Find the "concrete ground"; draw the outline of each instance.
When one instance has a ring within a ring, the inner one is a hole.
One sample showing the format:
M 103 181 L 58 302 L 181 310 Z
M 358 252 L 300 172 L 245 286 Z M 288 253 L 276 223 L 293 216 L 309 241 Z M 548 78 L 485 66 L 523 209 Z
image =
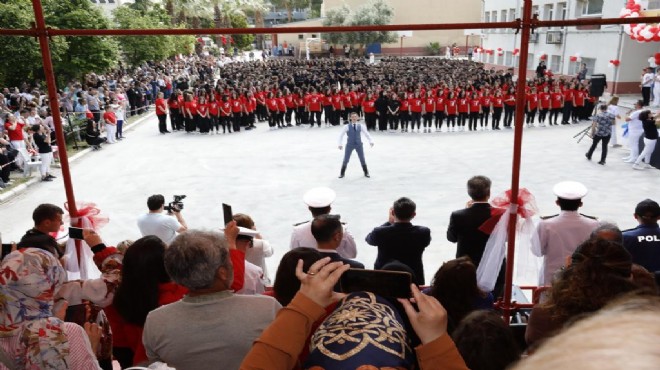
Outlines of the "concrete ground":
M 307 128 L 296 127 L 270 132 L 264 122 L 256 130 L 225 135 L 205 136 L 185 133 L 159 134 L 155 115 L 127 133 L 127 139 L 89 154 L 72 164 L 73 183 L 77 200 L 94 202 L 112 221 L 100 231 L 107 244 L 140 237 L 135 218 L 146 211 L 146 197 L 159 192 L 169 199 L 175 194 L 186 194 L 184 216 L 191 228 L 215 229 L 222 225 L 221 202 L 232 204 L 234 212 L 250 213 L 262 235 L 275 246 L 275 255 L 267 260 L 272 278 L 281 257 L 288 249 L 292 225 L 311 217 L 301 199 L 305 191 L 315 186 L 329 186 L 338 193 L 332 212 L 341 214 L 358 244 L 358 260 L 371 267 L 376 257 L 376 248 L 365 244 L 364 239 L 372 228 L 386 221 L 389 207 L 397 197 L 406 196 L 417 202 L 417 216 L 413 222 L 431 227 L 433 240 L 424 257 L 427 284 L 442 262 L 454 258 L 455 248 L 445 237 L 450 213 L 464 206 L 468 199 L 465 189 L 466 179 L 477 174 L 489 176 L 493 181 L 492 194 L 496 195 L 510 188 L 514 130 L 441 133 L 372 133 L 376 147 L 364 149 L 372 178 L 363 177 L 356 154 L 352 157 L 345 179 L 337 179 L 343 154 L 337 147 L 340 127 Z M 535 194 L 542 216 L 558 213 L 551 187 L 561 180 L 580 180 L 590 189 L 581 212 L 615 222 L 623 229 L 633 227 L 636 223 L 632 216 L 635 204 L 646 197 L 660 199 L 660 172 L 656 170 L 636 171 L 620 160 L 627 152 L 624 148 L 610 149 L 607 165 L 602 166 L 583 157 L 591 142 L 588 138 L 577 144 L 573 136 L 587 126 L 585 122 L 579 125 L 525 129 L 520 184 Z M 59 170 L 58 179 L 50 183 L 38 183 L 22 194 L 0 206 L 0 229 L 5 243 L 19 238 L 32 225 L 31 212 L 39 203 L 48 202 L 62 206 L 66 200 Z

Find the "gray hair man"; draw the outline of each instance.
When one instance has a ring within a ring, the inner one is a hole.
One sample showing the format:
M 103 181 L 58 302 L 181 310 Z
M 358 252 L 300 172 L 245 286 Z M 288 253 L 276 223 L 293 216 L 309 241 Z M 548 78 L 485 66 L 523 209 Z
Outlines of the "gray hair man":
M 209 368 L 209 364 L 222 364 L 223 369 L 238 369 L 243 358 L 251 348 L 253 342 L 272 321 L 281 306 L 275 299 L 265 296 L 236 295 L 230 289 L 233 278 L 233 268 L 230 256 L 230 248 L 235 248 L 235 243 L 228 243 L 226 239 L 235 240 L 236 234 L 225 239 L 220 233 L 200 231 L 189 231 L 177 236 L 165 253 L 164 260 L 166 270 L 174 282 L 187 288 L 190 292 L 182 300 L 159 308 L 149 313 L 144 327 L 143 342 L 150 362 L 160 361 L 181 370 Z

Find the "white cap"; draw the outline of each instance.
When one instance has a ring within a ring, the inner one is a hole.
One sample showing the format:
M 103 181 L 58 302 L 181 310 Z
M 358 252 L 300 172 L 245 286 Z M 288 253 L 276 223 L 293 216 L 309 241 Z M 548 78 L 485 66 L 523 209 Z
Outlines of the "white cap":
M 318 187 L 309 190 L 304 194 L 303 199 L 304 203 L 313 208 L 322 208 L 330 206 L 335 199 L 336 195 L 335 191 L 327 187 Z
M 259 231 L 239 226 L 239 231 L 238 235 L 253 237 L 257 235 Z
M 571 181 L 565 181 L 556 184 L 553 188 L 553 191 L 556 196 L 563 199 L 572 200 L 577 200 L 582 198 L 587 195 L 588 191 L 587 187 L 583 184 L 579 182 Z

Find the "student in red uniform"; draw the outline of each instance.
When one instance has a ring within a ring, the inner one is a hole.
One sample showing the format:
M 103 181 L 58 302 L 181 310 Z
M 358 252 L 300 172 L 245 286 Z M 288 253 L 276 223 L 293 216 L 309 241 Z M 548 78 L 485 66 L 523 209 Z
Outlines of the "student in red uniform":
M 468 126 L 470 131 L 477 131 L 477 122 L 481 113 L 481 102 L 479 97 L 476 91 L 473 91 L 469 100 L 468 106 L 469 110 L 469 122 Z
M 286 107 L 285 121 L 288 127 L 294 126 L 291 124 L 292 120 L 292 116 L 295 109 L 296 105 L 293 94 L 291 92 L 288 88 L 285 88 L 284 93 L 285 109 Z
M 366 124 L 367 130 L 376 130 L 376 117 L 375 100 L 376 100 L 371 92 L 368 92 L 365 98 L 362 103 L 362 111 L 365 118 L 365 122 Z M 333 126 L 335 124 L 333 118 Z M 333 96 L 334 99 L 334 93 Z
M 330 121 L 332 125 L 339 125 L 341 120 L 341 113 L 344 109 L 343 104 L 343 100 L 340 93 L 338 92 L 336 88 L 333 88 L 331 98 L 332 106 L 332 110 L 331 117 Z M 375 97 L 373 97 L 374 103 L 375 101 Z M 367 127 L 369 130 L 369 126 L 367 123 Z M 374 123 L 374 130 L 375 128 L 375 121 Z M 374 116 L 375 118 L 375 113 Z
M 232 106 L 227 95 L 223 95 L 222 101 L 219 105 L 220 123 L 223 130 L 223 135 L 227 129 L 230 134 L 232 132 L 232 128 L 231 121 L 232 112 L 231 110 Z
M 284 116 L 286 111 L 286 102 L 284 97 L 281 91 L 277 91 L 276 97 L 278 108 L 278 112 L 276 116 L 277 123 L 278 127 L 286 127 L 284 120 Z
M 178 89 L 173 93 L 172 93 L 167 101 L 168 106 L 170 114 L 170 119 L 171 127 L 172 131 L 179 131 L 181 124 L 179 123 L 180 117 L 180 108 L 178 98 L 180 92 Z
M 321 120 L 322 104 L 323 96 L 322 94 L 318 94 L 316 90 L 312 88 L 311 93 L 307 98 L 306 101 L 307 106 L 307 110 L 310 116 L 309 118 L 310 128 L 313 127 L 315 122 L 318 124 L 318 127 L 321 127 Z
M 323 106 L 324 120 L 325 126 L 329 126 L 331 122 L 332 112 L 333 108 L 332 103 L 332 90 L 331 88 L 327 88 L 324 93 L 323 102 Z
M 219 103 L 216 99 L 216 95 L 212 90 L 209 95 L 209 99 L 208 103 L 209 109 L 209 125 L 210 133 L 213 134 L 214 132 L 219 135 Z
M 237 92 L 233 91 L 231 94 L 232 116 L 232 124 L 234 132 L 240 132 L 240 128 L 243 115 L 243 104 Z
M 457 102 L 458 114 L 458 121 L 457 126 L 459 127 L 459 131 L 464 131 L 465 124 L 468 116 L 469 107 L 468 100 L 469 100 L 466 94 L 465 90 L 461 90 L 458 94 Z
M 435 126 L 436 132 L 441 132 L 442 126 L 445 116 L 445 94 L 443 90 L 439 88 L 436 93 L 435 102 Z
M 277 120 L 277 115 L 279 112 L 278 103 L 276 98 L 272 92 L 268 92 L 267 98 L 265 100 L 268 113 L 268 122 L 270 130 L 275 130 L 277 126 L 277 128 L 281 128 Z
M 155 109 L 156 113 L 159 123 L 159 130 L 161 134 L 170 133 L 167 129 L 166 121 L 167 119 L 167 108 L 168 108 L 166 100 L 162 97 L 165 95 L 161 92 L 159 92 L 156 99 L 155 104 Z
M 424 132 L 431 132 L 433 117 L 435 113 L 435 99 L 430 92 L 425 92 L 425 95 L 423 97 L 423 111 L 422 109 L 423 117 L 423 122 Z
M 576 88 L 574 94 L 574 105 L 572 113 L 572 123 L 578 123 L 578 121 L 582 119 L 583 113 L 585 106 L 585 102 L 587 97 L 587 93 L 581 83 L 577 83 Z
M 353 106 L 350 93 L 348 88 L 346 87 L 345 87 L 341 95 L 344 109 L 342 112 L 342 116 L 344 123 L 344 124 L 348 124 L 348 120 L 349 116 L 353 111 Z
M 410 106 L 409 101 L 406 97 L 405 91 L 404 92 L 399 93 L 400 106 L 399 109 L 399 117 L 401 125 L 401 132 L 408 132 L 408 125 L 410 121 Z
M 447 119 L 447 124 L 448 132 L 453 131 L 456 124 L 456 117 L 458 112 L 457 109 L 457 101 L 455 95 L 453 91 L 449 91 L 449 92 L 445 101 L 445 112 Z
M 296 112 L 296 125 L 307 124 L 308 122 L 308 113 L 306 107 L 306 96 L 308 95 L 304 89 L 296 88 L 298 90 L 298 94 L 295 100 L 296 100 L 297 109 Z
M 492 95 L 491 97 L 490 92 L 486 87 L 483 92 L 480 98 L 481 107 L 480 124 L 480 128 L 484 129 L 488 128 L 489 115 L 490 115 L 492 103 Z
M 421 125 L 421 116 L 423 108 L 423 100 L 421 96 L 419 90 L 415 90 L 413 97 L 409 99 L 410 110 L 411 114 L 411 132 L 414 132 L 415 128 L 415 123 L 417 126 L 417 132 L 419 132 Z
M 185 129 L 186 133 L 191 133 L 195 131 L 197 122 L 198 112 L 198 106 L 192 94 L 188 93 L 184 95 L 184 113 Z
M 515 93 L 515 87 L 510 87 L 507 92 L 504 96 L 504 127 L 511 129 L 513 122 L 515 118 L 516 98 Z
M 574 101 L 575 87 L 573 84 L 569 85 L 567 84 L 563 92 L 563 100 L 564 102 L 562 114 L 562 125 L 569 125 L 572 112 L 573 112 L 573 105 Z
M 501 90 L 496 88 L 492 101 L 493 114 L 492 115 L 492 130 L 500 130 L 500 122 L 502 115 L 503 108 L 504 102 L 504 98 Z
M 252 91 L 247 92 L 247 99 L 246 110 L 248 118 L 247 119 L 248 127 L 245 129 L 252 129 L 256 128 L 256 117 L 257 101 Z
M 256 113 L 257 119 L 261 122 L 267 121 L 268 119 L 268 111 L 266 105 L 266 93 L 260 89 L 255 93 L 255 97 L 257 101 Z
M 554 90 L 551 94 L 551 108 L 549 120 L 549 125 L 558 125 L 557 120 L 558 120 L 559 112 L 562 111 L 564 104 L 564 96 L 559 86 L 554 86 Z
M 209 105 L 206 101 L 206 96 L 202 93 L 198 99 L 198 116 L 199 114 L 198 122 L 198 126 L 201 134 L 208 135 L 210 127 L 210 122 Z
M 539 98 L 537 92 L 536 87 L 532 86 L 528 94 L 526 94 L 526 121 L 528 127 L 534 127 L 534 121 L 537 111 L 539 103 Z
M 546 127 L 545 122 L 547 114 L 550 109 L 551 103 L 551 95 L 548 88 L 547 84 L 544 84 L 542 90 L 538 95 L 539 99 L 539 127 Z

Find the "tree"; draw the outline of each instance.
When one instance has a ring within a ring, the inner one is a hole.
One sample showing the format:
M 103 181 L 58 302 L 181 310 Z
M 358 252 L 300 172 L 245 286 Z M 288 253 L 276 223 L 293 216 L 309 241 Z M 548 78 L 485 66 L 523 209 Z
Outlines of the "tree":
M 134 0 L 134 3 L 130 4 L 128 4 L 129 7 L 140 12 L 142 15 L 146 15 L 153 5 L 153 1 L 149 0 Z
M 135 36 L 118 36 L 124 57 L 129 64 L 134 65 L 138 65 L 146 61 L 153 60 L 162 60 L 174 54 L 174 42 L 171 36 L 160 36 L 139 37 Z M 122 6 L 115 9 L 113 12 L 116 22 L 121 29 L 147 29 L 162 28 L 165 26 L 154 18 L 149 15 L 143 15 L 138 11 L 126 6 Z
M 341 7 L 328 10 L 325 17 L 323 21 L 323 26 L 341 26 L 345 25 L 349 17 L 351 12 L 349 7 L 345 4 Z M 323 33 L 323 37 L 328 43 L 333 44 L 340 44 L 346 42 L 347 34 L 343 33 L 333 32 L 335 33 Z
M 340 8 L 331 9 L 326 14 L 323 24 L 325 26 L 353 26 L 376 25 L 385 25 L 390 24 L 394 14 L 393 9 L 382 0 L 374 0 L 362 6 L 353 12 L 345 5 Z M 396 41 L 396 37 L 392 32 L 378 31 L 371 32 L 333 33 L 325 33 L 324 37 L 330 44 L 345 44 L 358 45 L 361 50 L 365 45 L 375 43 L 390 43 Z
M 64 82 L 76 77 L 81 77 L 90 72 L 103 73 L 116 65 L 119 53 L 119 46 L 114 38 L 105 36 L 84 37 L 74 36 L 63 37 L 68 46 L 60 61 L 53 66 L 60 82 Z M 71 0 L 67 1 L 49 0 L 43 2 L 47 25 L 64 29 L 102 29 L 111 28 L 110 22 L 99 9 L 86 0 Z
M 311 0 L 310 4 L 311 8 L 311 17 L 313 18 L 317 18 L 321 17 L 321 8 L 323 1 L 324 0 Z
M 232 36 L 234 41 L 234 45 L 240 49 L 244 49 L 250 47 L 254 41 L 254 35 L 248 34 L 236 34 Z M 239 14 L 233 14 L 231 17 L 231 24 L 232 28 L 248 28 L 247 19 L 245 15 Z
M 310 0 L 271 0 L 271 3 L 279 9 L 284 8 L 287 10 L 287 16 L 288 22 L 292 22 L 292 10 L 297 9 L 308 8 L 310 5 Z

